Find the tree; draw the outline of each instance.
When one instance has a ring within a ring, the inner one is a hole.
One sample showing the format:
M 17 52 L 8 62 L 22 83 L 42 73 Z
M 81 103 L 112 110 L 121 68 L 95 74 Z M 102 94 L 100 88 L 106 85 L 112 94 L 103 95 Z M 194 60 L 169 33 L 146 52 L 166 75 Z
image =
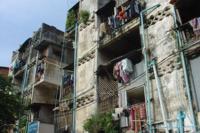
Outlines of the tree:
M 6 79 L 5 79 L 0 75 L 0 108 L 0 132 L 4 132 L 2 131 L 6 129 L 4 128 L 7 127 L 12 124 L 15 124 L 15 122 L 18 118 L 19 120 L 19 114 L 22 114 L 24 109 L 24 107 L 21 102 L 21 98 L 19 93 L 18 92 L 11 83 L 11 81 Z

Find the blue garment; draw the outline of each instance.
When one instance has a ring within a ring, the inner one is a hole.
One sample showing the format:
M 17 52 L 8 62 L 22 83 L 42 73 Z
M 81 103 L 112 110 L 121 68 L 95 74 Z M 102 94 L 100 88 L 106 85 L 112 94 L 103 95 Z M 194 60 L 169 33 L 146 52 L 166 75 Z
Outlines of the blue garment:
M 129 4 L 130 8 L 129 9 L 131 13 L 130 17 L 131 15 L 131 17 L 135 17 L 139 16 L 139 15 L 142 10 L 142 8 L 139 2 L 140 1 L 135 0 L 131 0 L 130 2 L 130 6 Z

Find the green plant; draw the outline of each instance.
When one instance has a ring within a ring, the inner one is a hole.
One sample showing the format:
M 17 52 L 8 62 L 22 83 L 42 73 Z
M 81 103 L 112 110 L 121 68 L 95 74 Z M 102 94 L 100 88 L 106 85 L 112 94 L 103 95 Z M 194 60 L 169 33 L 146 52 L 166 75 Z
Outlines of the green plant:
M 88 131 L 90 133 L 99 133 L 101 131 L 105 133 L 117 133 L 116 129 L 117 128 L 115 127 L 119 125 L 116 125 L 113 123 L 112 114 L 110 113 L 106 113 L 104 114 L 100 114 L 90 115 L 92 116 L 88 119 L 86 121 L 84 124 L 84 130 Z
M 89 12 L 85 10 L 81 10 L 80 13 L 80 22 L 84 23 L 85 24 L 86 24 L 89 18 L 90 14 Z
M 75 12 L 72 10 L 73 11 L 69 11 L 67 16 L 66 25 L 66 29 L 70 28 L 74 26 L 75 26 L 76 18 Z
M 24 114 L 24 116 L 21 116 L 20 120 L 19 118 L 19 127 L 20 129 L 26 126 L 27 122 L 27 118 Z
M 19 119 L 22 114 L 24 114 L 24 106 L 21 101 L 22 101 L 20 94 L 17 91 L 16 93 L 16 89 L 12 84 L 10 80 L 4 78 L 0 75 L 0 108 L 1 106 L 0 113 L 0 125 L 5 125 L 0 128 L 0 132 L 2 132 L 7 128 L 6 126 L 10 125 L 15 124 L 15 121 Z

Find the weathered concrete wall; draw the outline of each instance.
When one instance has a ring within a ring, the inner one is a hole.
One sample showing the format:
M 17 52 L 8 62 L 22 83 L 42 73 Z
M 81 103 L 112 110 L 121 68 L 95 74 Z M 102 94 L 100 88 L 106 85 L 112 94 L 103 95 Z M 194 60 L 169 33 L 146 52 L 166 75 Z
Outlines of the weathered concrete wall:
M 95 82 L 95 72 L 94 74 L 95 70 L 95 65 L 96 67 L 95 63 L 96 63 L 95 59 L 93 59 L 89 61 L 84 64 L 82 64 L 82 65 L 78 67 L 77 74 L 77 92 L 79 92 L 89 89 L 93 87 Z
M 94 22 L 93 22 L 89 25 L 86 26 L 88 27 L 84 27 L 79 33 L 78 50 L 78 58 L 80 58 L 89 52 L 90 50 L 95 48 L 96 46 L 95 39 L 96 41 L 96 32 Z M 85 24 L 80 24 L 80 25 L 84 25 Z M 82 27 L 80 26 L 80 30 Z
M 179 55 L 177 53 L 177 47 L 176 36 L 173 30 L 172 30 L 174 26 L 174 22 L 173 18 L 171 14 L 173 13 L 172 6 L 168 5 L 163 1 L 155 1 L 152 0 L 147 3 L 148 7 L 153 3 L 160 2 L 161 6 L 149 15 L 148 14 L 148 19 L 152 15 L 154 15 L 154 19 L 149 19 L 149 23 L 148 28 L 145 30 L 147 39 L 148 48 L 147 48 L 150 52 L 150 57 L 151 59 L 155 57 L 157 58 L 157 68 L 159 76 L 161 82 L 162 96 L 167 113 L 167 118 L 170 122 L 169 123 L 173 124 L 172 127 L 176 126 L 176 122 L 177 116 L 180 110 L 182 110 L 188 114 L 188 102 L 187 100 L 184 82 L 183 72 L 181 64 Z M 161 108 L 160 103 L 158 97 L 158 93 L 156 84 L 154 79 L 151 80 L 152 86 L 152 96 L 153 100 L 152 102 L 153 106 L 154 118 L 154 122 L 162 122 L 163 120 L 161 113 Z M 190 122 L 187 117 L 185 122 L 186 126 L 191 126 Z M 173 131 L 178 129 L 173 127 Z M 169 7 L 167 11 L 166 5 Z
M 90 118 L 91 114 L 94 114 L 96 111 L 96 102 L 93 102 L 93 103 L 86 105 L 85 106 L 80 108 L 81 109 L 77 109 L 77 119 L 76 123 L 77 129 L 77 133 L 83 133 L 84 130 L 83 127 L 84 124 L 87 119 Z
M 76 114 L 77 112 L 76 119 L 76 127 L 77 133 L 82 133 L 83 131 L 83 127 L 85 120 L 89 118 L 92 113 L 96 112 L 96 87 L 95 85 L 96 81 L 96 76 L 95 74 L 97 61 L 96 57 L 97 53 L 96 51 L 97 47 L 97 41 L 96 43 L 97 37 L 97 31 L 95 28 L 96 23 L 94 11 L 96 10 L 97 6 L 97 1 L 95 0 L 82 0 L 84 1 L 80 1 L 80 11 L 82 10 L 86 10 L 90 12 L 90 16 L 88 21 L 87 24 L 81 24 L 79 25 L 78 46 L 78 57 L 77 78 L 76 82 L 77 88 L 76 86 L 78 98 L 77 99 L 77 109 Z M 89 96 L 94 95 L 91 97 Z
M 157 4 L 168 5 L 169 2 L 166 0 L 147 0 L 146 3 L 146 7 L 148 8 L 153 6 Z
M 86 10 L 90 12 L 90 13 L 94 13 L 92 12 L 96 11 L 97 7 L 97 4 L 98 0 L 82 0 L 81 2 L 80 0 L 80 4 L 79 7 L 80 5 L 80 10 Z
M 95 87 L 96 81 L 96 77 L 95 73 L 96 69 L 96 57 L 94 57 L 87 60 L 85 60 L 84 63 L 80 64 L 79 65 L 77 71 L 77 93 L 78 97 L 77 98 L 81 100 L 78 101 L 84 101 L 84 99 L 79 98 L 85 95 L 89 95 L 87 94 L 93 93 L 94 97 L 93 98 L 94 101 L 96 98 L 96 85 Z M 78 132 L 82 132 L 83 130 L 83 125 L 85 120 L 89 117 L 91 113 L 95 112 L 96 108 L 96 102 L 95 102 L 92 104 L 85 103 L 82 105 L 79 104 L 77 105 L 81 107 L 77 109 L 77 115 L 76 120 L 77 130 Z
M 33 94 L 32 103 L 49 104 L 52 104 L 52 106 L 55 102 L 56 93 L 56 89 L 51 89 L 43 87 L 41 88 L 34 88 Z

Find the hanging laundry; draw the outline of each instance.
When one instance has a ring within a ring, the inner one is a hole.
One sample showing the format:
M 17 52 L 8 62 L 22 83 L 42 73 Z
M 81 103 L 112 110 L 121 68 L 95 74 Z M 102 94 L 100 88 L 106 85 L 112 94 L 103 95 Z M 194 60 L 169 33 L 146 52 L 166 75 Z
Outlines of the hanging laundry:
M 130 60 L 126 58 L 127 59 L 123 59 L 121 62 L 121 76 L 123 80 L 124 83 L 128 83 L 130 80 L 132 72 L 133 74 L 133 69 L 132 64 Z
M 116 26 L 114 17 L 113 16 L 109 16 L 111 17 L 108 17 L 108 25 L 109 25 L 111 29 L 115 29 Z
M 189 23 L 190 23 L 196 36 L 199 36 L 200 34 L 200 17 L 192 19 Z
M 113 74 L 114 78 L 118 80 L 118 82 L 121 82 L 122 78 L 120 76 L 121 62 L 120 62 L 116 63 L 116 64 L 113 69 Z
M 100 29 L 99 27 L 100 31 L 100 36 L 99 34 L 100 38 L 100 39 L 104 37 L 105 36 L 107 32 L 106 23 L 104 22 L 103 21 L 100 25 Z
M 119 14 L 118 12 L 117 19 L 119 19 L 121 21 L 127 18 L 125 12 L 124 7 L 122 5 L 120 8 Z
M 135 130 L 135 122 L 134 124 L 135 116 L 135 111 L 136 110 L 132 109 L 130 111 L 130 121 L 131 119 L 130 125 L 132 130 Z
M 63 81 L 63 83 L 64 87 L 69 86 L 73 86 L 73 75 L 72 74 L 66 75 L 68 74 L 64 74 Z
M 38 73 L 42 74 L 44 71 L 44 63 L 40 63 L 39 65 L 38 63 L 37 69 L 37 73 Z
M 132 63 L 129 59 L 125 58 L 127 59 L 123 59 L 121 62 L 122 67 L 122 71 L 126 73 L 132 73 L 133 71 Z
M 41 78 L 44 72 L 44 61 L 43 61 L 37 65 L 36 72 L 36 81 L 39 81 Z
M 132 73 L 133 73 L 133 69 L 131 61 L 128 59 L 123 59 L 123 60 L 117 63 L 116 64 L 113 69 L 113 74 L 114 78 L 118 80 L 120 83 L 121 81 L 126 84 L 127 83 L 130 81 Z
M 146 111 L 145 104 L 143 103 L 141 104 L 133 105 L 130 110 L 130 124 L 131 128 L 135 133 L 139 133 L 142 129 L 142 124 L 143 126 L 144 121 L 146 118 Z
M 140 13 L 143 9 L 143 5 L 141 4 L 145 4 L 143 2 L 136 0 L 129 0 L 130 2 L 128 6 L 127 5 L 127 9 L 126 12 L 129 19 L 131 18 L 138 17 Z

